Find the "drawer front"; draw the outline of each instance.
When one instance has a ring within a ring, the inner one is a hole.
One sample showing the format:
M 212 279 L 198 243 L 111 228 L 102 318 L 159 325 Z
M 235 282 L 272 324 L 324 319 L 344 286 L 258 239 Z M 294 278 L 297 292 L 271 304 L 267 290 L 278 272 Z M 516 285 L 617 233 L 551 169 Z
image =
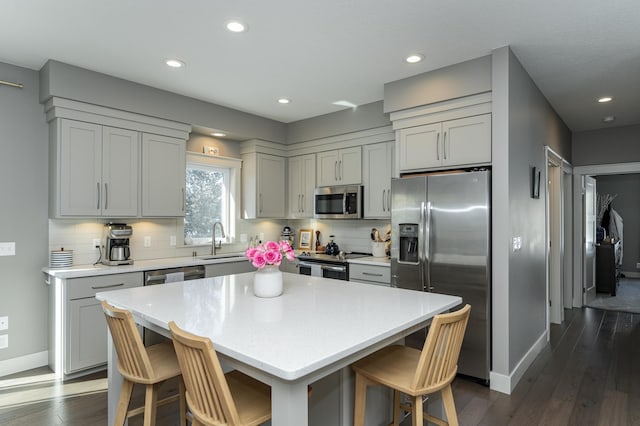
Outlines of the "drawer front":
M 390 283 L 390 267 L 382 266 L 377 266 L 357 264 L 349 264 L 349 280 L 370 281 L 381 283 L 389 285 Z
M 143 272 L 131 273 L 108 275 L 68 279 L 66 281 L 66 290 L 67 300 L 77 299 L 95 296 L 96 293 L 106 291 L 143 286 Z

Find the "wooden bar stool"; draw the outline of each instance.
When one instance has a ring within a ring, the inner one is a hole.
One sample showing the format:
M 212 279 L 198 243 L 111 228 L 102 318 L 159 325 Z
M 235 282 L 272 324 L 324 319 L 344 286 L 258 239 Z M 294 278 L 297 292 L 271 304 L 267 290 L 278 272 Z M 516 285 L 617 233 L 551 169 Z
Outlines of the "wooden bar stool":
M 238 371 L 234 371 L 224 374 L 210 339 L 194 335 L 179 328 L 172 320 L 169 325 L 178 361 L 182 369 L 186 390 L 186 400 L 192 416 L 194 425 L 221 426 L 225 425 L 234 426 L 249 426 L 262 424 L 271 418 L 271 391 L 270 387 Z
M 352 367 L 356 374 L 355 389 L 354 426 L 364 426 L 367 385 L 383 385 L 394 389 L 393 425 L 398 426 L 400 410 L 411 411 L 413 426 L 423 426 L 423 416 L 430 422 L 440 425 L 458 425 L 458 421 L 451 386 L 456 374 L 459 355 L 471 307 L 467 304 L 464 308 L 452 313 L 436 315 L 432 322 L 422 351 L 405 346 L 393 345 L 384 348 L 355 363 Z M 448 423 L 423 411 L 422 396 L 437 392 L 441 392 Z M 400 391 L 412 398 L 411 407 L 400 403 Z
M 150 346 L 145 348 L 130 311 L 111 306 L 105 301 L 101 301 L 107 322 L 118 357 L 118 369 L 123 378 L 123 382 L 119 398 L 114 425 L 123 425 L 126 419 L 144 412 L 144 426 L 155 425 L 157 407 L 161 405 L 179 400 L 180 410 L 180 425 L 186 425 L 186 413 L 185 390 L 178 362 L 171 341 Z M 163 382 L 174 377 L 179 377 L 179 393 L 159 401 L 157 391 L 159 385 Z M 146 385 L 145 400 L 145 406 L 128 410 L 133 387 L 136 383 Z

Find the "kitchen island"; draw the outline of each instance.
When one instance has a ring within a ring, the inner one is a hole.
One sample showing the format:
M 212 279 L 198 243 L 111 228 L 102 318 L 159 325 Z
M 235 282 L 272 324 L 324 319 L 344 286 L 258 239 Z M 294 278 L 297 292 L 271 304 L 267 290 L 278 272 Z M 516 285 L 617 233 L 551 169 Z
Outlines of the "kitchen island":
M 192 333 L 210 338 L 223 362 L 271 386 L 272 390 L 272 424 L 276 426 L 299 426 L 308 424 L 307 385 L 348 366 L 353 362 L 425 326 L 433 316 L 460 304 L 462 300 L 458 297 L 362 284 L 308 276 L 284 273 L 284 292 L 282 296 L 270 299 L 256 298 L 252 292 L 253 272 L 234 275 L 97 293 L 96 298 L 131 311 L 137 323 L 168 336 L 168 322 L 172 320 L 180 327 Z M 117 358 L 109 335 L 109 425 L 113 422 L 121 381 L 116 366 Z M 339 423 L 352 424 L 352 405 L 344 402 Z

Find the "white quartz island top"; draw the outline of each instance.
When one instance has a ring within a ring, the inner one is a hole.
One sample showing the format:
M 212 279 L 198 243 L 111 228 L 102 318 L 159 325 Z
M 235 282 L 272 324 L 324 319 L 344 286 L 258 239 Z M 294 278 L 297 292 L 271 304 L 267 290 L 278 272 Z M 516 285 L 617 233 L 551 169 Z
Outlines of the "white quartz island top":
M 253 272 L 235 275 L 98 293 L 96 298 L 130 310 L 147 321 L 168 330 L 168 322 L 173 320 L 181 327 L 195 334 L 209 337 L 219 352 L 288 380 L 294 380 L 368 346 L 422 322 L 461 303 L 461 298 L 431 293 L 420 293 L 404 289 L 388 288 L 308 276 L 284 273 L 284 293 L 280 297 L 269 299 L 256 298 L 252 293 Z

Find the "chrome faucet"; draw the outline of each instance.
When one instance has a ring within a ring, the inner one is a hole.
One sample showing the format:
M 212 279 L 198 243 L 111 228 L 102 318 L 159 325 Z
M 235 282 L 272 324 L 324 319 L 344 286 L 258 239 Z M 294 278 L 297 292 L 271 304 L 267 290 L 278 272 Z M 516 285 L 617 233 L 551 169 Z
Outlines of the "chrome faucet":
M 217 249 L 221 249 L 221 245 L 222 241 L 221 239 L 219 245 L 216 244 L 215 238 L 215 234 L 216 228 L 219 224 L 220 227 L 221 237 L 225 239 L 225 235 L 223 225 L 221 222 L 218 221 L 213 224 L 212 233 L 212 240 L 211 255 L 216 255 L 216 253 Z

